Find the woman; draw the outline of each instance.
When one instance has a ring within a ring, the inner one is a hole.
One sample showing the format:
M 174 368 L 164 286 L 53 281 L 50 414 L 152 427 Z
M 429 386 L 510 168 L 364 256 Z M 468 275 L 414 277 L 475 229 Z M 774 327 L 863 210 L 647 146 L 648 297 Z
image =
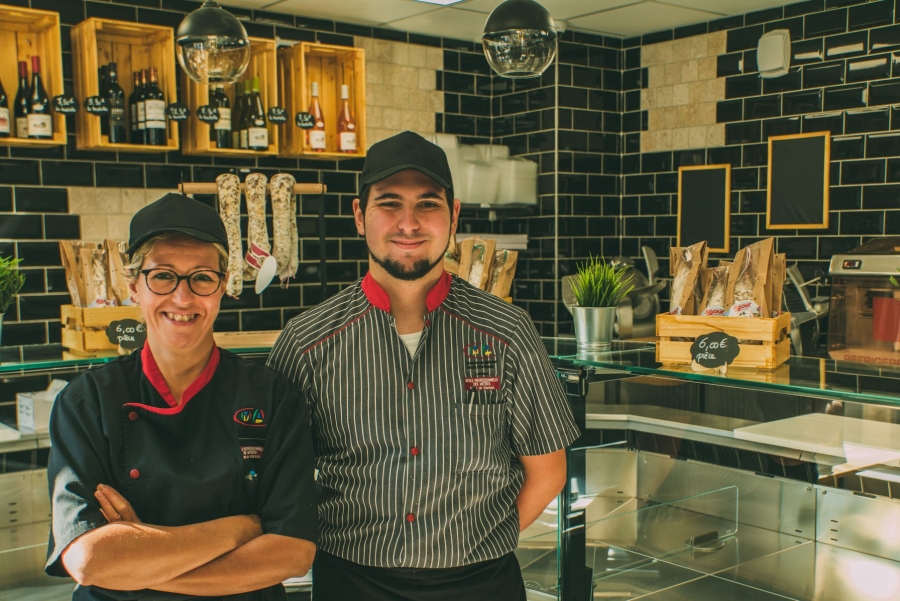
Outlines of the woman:
M 216 212 L 202 203 L 177 194 L 169 194 L 137 212 L 131 223 L 128 274 L 130 291 L 141 307 L 148 339 L 141 350 L 76 377 L 57 398 L 51 419 L 52 448 L 48 473 L 52 505 L 52 529 L 46 569 L 50 575 L 72 576 L 79 584 L 72 599 L 180 599 L 236 595 L 234 599 L 255 600 L 284 599 L 283 579 L 307 573 L 314 555 L 317 530 L 314 484 L 314 463 L 307 406 L 300 393 L 279 373 L 215 347 L 212 329 L 224 291 L 227 260 L 225 228 Z

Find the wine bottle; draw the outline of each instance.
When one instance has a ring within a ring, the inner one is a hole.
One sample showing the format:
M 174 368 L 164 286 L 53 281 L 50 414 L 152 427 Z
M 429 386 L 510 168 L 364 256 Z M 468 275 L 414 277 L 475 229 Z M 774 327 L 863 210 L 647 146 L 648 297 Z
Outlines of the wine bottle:
M 50 99 L 43 85 L 41 73 L 40 60 L 39 56 L 32 56 L 32 83 L 29 95 L 28 132 L 28 137 L 34 139 L 50 139 L 53 135 Z
M 268 135 L 266 115 L 266 111 L 260 96 L 260 85 L 258 77 L 252 78 L 251 97 L 251 108 L 248 121 L 248 146 L 250 150 L 264 151 L 268 150 Z
M 164 93 L 158 86 L 157 67 L 150 67 L 149 72 L 149 82 L 146 93 L 145 107 L 146 115 L 146 143 L 152 145 L 167 145 L 167 140 L 166 105 Z
M 0 81 L 0 138 L 5 138 L 10 137 L 11 133 L 10 112 L 8 106 L 8 97 L 4 87 Z
M 244 106 L 242 112 L 240 127 L 240 149 L 249 149 L 249 134 L 248 129 L 252 107 L 251 88 L 251 81 L 247 79 L 243 81 L 244 99 Z
M 138 98 L 141 86 L 140 71 L 133 71 L 133 88 L 128 100 L 131 138 L 131 143 L 136 144 L 144 144 L 143 131 L 138 129 L 139 122 L 138 109 Z
M 240 148 L 240 143 L 241 117 L 243 112 L 244 102 L 243 89 L 242 84 L 238 83 L 233 85 L 234 97 L 234 104 L 231 115 L 231 127 L 232 139 L 231 148 Z
M 339 143 L 339 151 L 345 153 L 357 153 L 356 125 L 355 120 L 352 115 L 349 104 L 349 86 L 345 84 L 341 86 L 342 105 L 338 121 Z
M 220 85 L 216 88 L 214 97 L 210 103 L 218 109 L 219 115 L 219 119 L 210 129 L 210 141 L 215 142 L 217 148 L 231 148 L 232 144 L 232 110 L 228 99 L 224 92 L 224 87 Z
M 23 138 L 28 138 L 28 121 L 27 116 L 29 112 L 27 70 L 27 63 L 24 61 L 18 61 L 19 83 L 16 97 L 14 103 L 14 114 L 16 121 L 16 137 Z
M 324 118 L 322 110 L 319 101 L 319 97 L 318 82 L 312 82 L 311 87 L 311 98 L 309 112 L 312 116 L 315 124 L 312 129 L 307 130 L 308 139 L 308 143 L 311 149 L 315 152 L 324 152 L 326 148 L 326 136 Z
M 109 69 L 109 65 L 104 65 L 99 68 L 99 81 L 98 96 L 106 98 L 109 79 L 108 77 Z M 101 135 L 108 136 L 108 121 L 104 115 L 100 115 Z
M 138 128 L 138 138 L 142 144 L 147 144 L 146 125 L 146 106 L 148 83 L 149 76 L 146 69 L 140 69 L 140 82 L 138 92 L 136 98 L 138 121 L 137 130 Z
M 109 109 L 109 113 L 104 117 L 108 123 L 107 130 L 109 143 L 127 143 L 127 135 L 125 111 L 125 97 L 124 90 L 118 82 L 117 73 L 117 65 L 114 61 L 109 63 L 108 83 L 105 95 Z

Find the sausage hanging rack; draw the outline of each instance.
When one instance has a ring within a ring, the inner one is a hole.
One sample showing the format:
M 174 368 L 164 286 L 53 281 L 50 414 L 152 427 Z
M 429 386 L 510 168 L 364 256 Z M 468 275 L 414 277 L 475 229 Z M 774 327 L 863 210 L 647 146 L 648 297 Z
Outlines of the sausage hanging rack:
M 327 190 L 327 185 L 320 183 L 299 183 L 294 185 L 293 190 L 294 195 L 313 194 L 320 194 L 318 209 L 318 238 L 320 251 L 319 264 L 320 281 L 322 300 L 327 298 L 326 254 L 325 217 L 325 202 L 324 195 Z M 214 182 L 180 182 L 178 186 L 178 191 L 183 194 L 205 194 L 217 196 L 216 208 L 218 212 L 218 185 Z M 241 192 L 244 193 L 244 184 L 241 182 Z

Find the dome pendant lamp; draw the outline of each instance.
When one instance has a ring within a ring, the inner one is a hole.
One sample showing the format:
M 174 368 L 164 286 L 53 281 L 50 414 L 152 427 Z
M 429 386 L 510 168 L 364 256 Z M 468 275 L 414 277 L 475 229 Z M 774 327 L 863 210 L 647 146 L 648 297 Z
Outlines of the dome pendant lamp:
M 493 10 L 486 21 L 482 41 L 484 53 L 493 70 L 501 76 L 509 78 L 531 78 L 540 76 L 553 61 L 557 51 L 557 28 L 548 10 L 534 0 L 505 0 Z
M 236 17 L 220 7 L 218 3 L 212 0 L 205 0 L 200 8 L 187 15 L 180 25 L 176 34 L 176 41 L 179 63 L 192 80 L 201 84 L 217 84 L 234 83 L 243 75 L 249 63 L 250 57 L 250 42 L 245 29 Z

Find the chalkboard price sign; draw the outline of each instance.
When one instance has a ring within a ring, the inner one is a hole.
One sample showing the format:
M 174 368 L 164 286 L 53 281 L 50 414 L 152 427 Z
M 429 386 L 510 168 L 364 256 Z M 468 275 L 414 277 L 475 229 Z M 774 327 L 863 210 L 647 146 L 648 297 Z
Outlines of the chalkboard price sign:
M 176 101 L 175 103 L 169 104 L 166 110 L 167 116 L 169 120 L 178 122 L 179 121 L 186 121 L 190 116 L 190 109 L 184 104 Z
M 693 361 L 703 367 L 712 369 L 725 366 L 733 362 L 741 351 L 736 338 L 722 332 L 715 332 L 697 337 L 690 350 Z
M 197 110 L 197 118 L 202 122 L 209 124 L 213 124 L 219 121 L 220 115 L 217 107 L 209 105 L 199 106 Z
M 56 113 L 63 114 L 75 114 L 78 112 L 79 104 L 76 98 L 71 96 L 59 95 L 52 98 L 52 105 L 53 109 Z
M 93 115 L 107 115 L 110 111 L 106 98 L 99 96 L 92 96 L 85 99 L 84 107 L 86 112 Z
M 311 129 L 315 127 L 315 120 L 312 114 L 307 112 L 298 112 L 296 115 L 296 124 L 298 128 L 305 129 Z
M 274 106 L 269 108 L 267 115 L 269 122 L 275 124 L 282 124 L 288 122 L 288 116 L 285 109 L 279 106 Z
M 133 350 L 141 347 L 146 339 L 146 330 L 144 324 L 134 319 L 126 319 L 122 320 L 114 321 L 106 328 L 106 334 L 109 341 L 125 349 Z

